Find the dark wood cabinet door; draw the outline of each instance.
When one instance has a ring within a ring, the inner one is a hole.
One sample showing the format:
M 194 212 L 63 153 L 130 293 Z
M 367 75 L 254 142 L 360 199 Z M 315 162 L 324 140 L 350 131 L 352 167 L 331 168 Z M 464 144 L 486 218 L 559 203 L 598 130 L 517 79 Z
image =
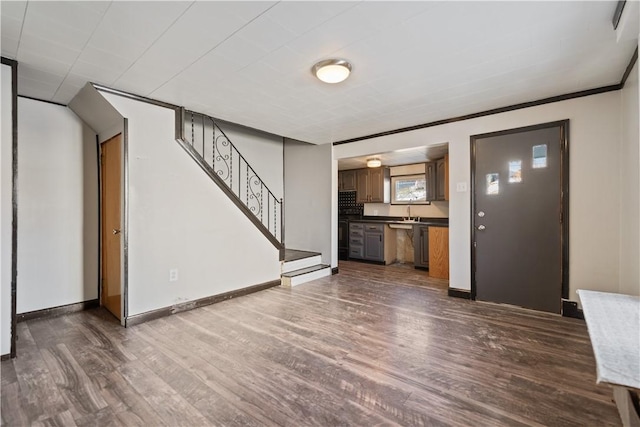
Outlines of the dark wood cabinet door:
M 356 203 L 364 203 L 369 202 L 370 181 L 369 170 L 366 169 L 356 170 L 356 192 L 357 190 L 356 199 Z
M 437 200 L 437 191 L 436 185 L 437 177 L 436 166 L 436 162 L 427 162 L 425 165 L 426 185 L 427 189 L 427 193 L 426 197 L 427 201 L 432 201 Z
M 339 188 L 343 191 L 357 191 L 356 180 L 356 170 L 347 170 L 341 172 L 341 185 Z
M 384 169 L 382 168 L 369 169 L 370 181 L 370 202 L 384 203 Z
M 445 179 L 446 173 L 445 162 L 444 158 L 436 161 L 436 200 L 441 201 L 445 201 Z
M 428 226 L 421 226 L 415 228 L 414 235 L 414 267 L 418 267 L 429 268 L 429 241 Z
M 384 261 L 384 248 L 383 233 L 365 233 L 365 259 L 373 261 Z

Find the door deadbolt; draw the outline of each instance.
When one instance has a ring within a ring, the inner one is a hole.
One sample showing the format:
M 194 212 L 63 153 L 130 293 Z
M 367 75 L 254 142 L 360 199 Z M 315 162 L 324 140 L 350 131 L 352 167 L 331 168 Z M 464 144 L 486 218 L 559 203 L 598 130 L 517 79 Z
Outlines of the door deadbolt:
M 480 225 L 476 228 L 480 231 L 482 231 L 486 229 L 487 228 L 483 225 Z
M 482 217 L 481 218 L 485 216 L 485 215 L 484 211 L 480 211 L 477 213 L 478 217 Z

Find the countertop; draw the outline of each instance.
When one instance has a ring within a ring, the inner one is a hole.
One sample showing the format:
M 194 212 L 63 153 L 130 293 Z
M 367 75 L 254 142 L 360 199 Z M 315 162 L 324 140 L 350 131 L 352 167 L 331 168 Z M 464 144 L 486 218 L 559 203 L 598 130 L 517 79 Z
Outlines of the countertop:
M 403 222 L 403 219 L 398 217 L 366 217 L 366 216 L 359 219 L 350 219 L 349 222 L 370 223 L 399 224 L 404 224 L 418 226 L 435 226 L 448 227 L 448 218 L 420 218 L 420 222 L 410 223 Z

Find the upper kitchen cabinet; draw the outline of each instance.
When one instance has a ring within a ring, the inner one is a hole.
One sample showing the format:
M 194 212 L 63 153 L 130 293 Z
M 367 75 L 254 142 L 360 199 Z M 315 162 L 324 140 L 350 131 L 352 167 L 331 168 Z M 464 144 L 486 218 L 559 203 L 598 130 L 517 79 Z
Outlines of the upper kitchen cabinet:
M 338 172 L 338 191 L 356 191 L 356 170 L 347 170 Z
M 427 162 L 425 166 L 425 170 L 427 181 L 427 201 L 449 201 L 449 186 L 448 155 L 445 155 L 445 157 L 431 162 Z
M 380 168 L 373 168 L 356 170 L 356 203 L 390 203 L 390 172 L 388 168 Z
M 436 200 L 445 201 L 449 200 L 448 163 L 448 155 L 445 155 L 445 157 L 436 161 L 436 176 L 437 174 L 436 183 L 437 183 Z

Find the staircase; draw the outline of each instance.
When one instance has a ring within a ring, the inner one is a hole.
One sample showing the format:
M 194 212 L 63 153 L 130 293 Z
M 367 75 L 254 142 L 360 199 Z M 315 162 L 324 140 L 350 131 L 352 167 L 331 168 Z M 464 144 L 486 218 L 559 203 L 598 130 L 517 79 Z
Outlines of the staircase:
M 321 254 L 314 252 L 286 249 L 284 259 L 282 263 L 281 285 L 287 287 L 291 287 L 324 277 L 331 275 L 331 266 L 321 263 Z
M 176 140 L 228 197 L 280 252 L 280 261 L 284 260 L 284 233 L 283 200 L 277 198 L 216 123 L 212 117 L 181 108 L 177 114 L 176 121 Z
M 249 164 L 212 117 L 180 108 L 176 115 L 176 140 L 212 180 L 279 251 L 281 264 L 281 285 L 290 287 L 331 275 L 331 267 L 321 263 L 321 254 L 313 252 L 294 250 L 285 250 L 284 239 L 284 218 L 283 200 L 277 198 Z

